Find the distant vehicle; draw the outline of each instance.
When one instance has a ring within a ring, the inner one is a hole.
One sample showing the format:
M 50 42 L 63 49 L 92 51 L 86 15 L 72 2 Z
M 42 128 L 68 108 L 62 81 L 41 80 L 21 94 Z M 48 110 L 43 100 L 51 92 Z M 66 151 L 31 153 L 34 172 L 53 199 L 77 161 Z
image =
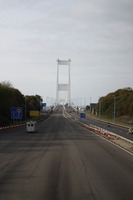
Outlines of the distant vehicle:
M 129 128 L 128 131 L 129 134 L 133 134 L 133 128 Z

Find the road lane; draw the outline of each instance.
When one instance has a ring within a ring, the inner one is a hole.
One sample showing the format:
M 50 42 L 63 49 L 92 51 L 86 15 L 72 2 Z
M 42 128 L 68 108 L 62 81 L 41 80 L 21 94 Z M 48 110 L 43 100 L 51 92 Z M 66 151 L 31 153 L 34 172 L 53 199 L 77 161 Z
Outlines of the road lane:
M 75 122 L 71 122 L 63 116 L 62 107 L 59 107 L 57 112 L 56 110 L 49 119 L 38 124 L 38 133 L 26 133 L 25 128 L 14 129 L 4 132 L 0 132 L 0 200 L 44 200 L 89 200 L 116 200 L 131 200 L 133 196 L 132 184 L 133 186 L 133 156 L 115 146 L 76 124 Z
M 108 123 L 103 121 L 104 120 L 100 120 L 96 118 L 88 117 L 84 119 L 80 119 L 79 113 L 78 115 L 77 112 L 68 113 L 70 112 L 67 113 L 69 114 L 75 119 L 78 121 L 80 121 L 88 125 L 91 125 L 89 124 L 96 126 L 97 126 L 104 129 L 119 135 L 125 138 L 133 141 L 133 134 L 128 134 L 128 129 L 121 126 L 116 125 L 118 124 L 115 125 L 114 123 L 110 123 L 110 126 L 108 126 Z

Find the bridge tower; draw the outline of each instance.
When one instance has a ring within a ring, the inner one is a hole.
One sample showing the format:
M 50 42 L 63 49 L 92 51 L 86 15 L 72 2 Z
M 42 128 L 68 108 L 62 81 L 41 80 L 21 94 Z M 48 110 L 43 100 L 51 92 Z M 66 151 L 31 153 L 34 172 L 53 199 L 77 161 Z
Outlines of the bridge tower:
M 69 60 L 61 60 L 57 59 L 57 79 L 56 94 L 56 102 L 57 104 L 62 103 L 68 103 L 70 106 L 71 102 L 71 87 L 70 72 L 70 68 L 71 62 L 70 58 Z M 64 64 L 67 68 L 68 66 L 68 73 L 66 75 L 68 79 L 67 78 L 67 82 L 60 82 L 60 66 L 61 68 Z M 67 93 L 67 96 L 63 99 L 60 98 L 60 93 L 63 91 Z

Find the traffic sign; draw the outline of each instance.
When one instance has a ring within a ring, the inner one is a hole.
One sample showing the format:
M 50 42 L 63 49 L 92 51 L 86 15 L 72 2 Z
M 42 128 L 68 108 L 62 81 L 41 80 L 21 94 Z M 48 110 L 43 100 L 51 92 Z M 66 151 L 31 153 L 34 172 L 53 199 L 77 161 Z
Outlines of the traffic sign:
M 46 107 L 46 103 L 41 103 L 42 108 L 43 107 Z
M 22 119 L 22 108 L 20 107 L 12 107 L 11 110 L 11 118 L 14 119 Z
M 40 114 L 40 112 L 38 111 L 30 111 L 30 116 L 39 116 Z
M 86 113 L 80 113 L 80 118 L 86 118 Z

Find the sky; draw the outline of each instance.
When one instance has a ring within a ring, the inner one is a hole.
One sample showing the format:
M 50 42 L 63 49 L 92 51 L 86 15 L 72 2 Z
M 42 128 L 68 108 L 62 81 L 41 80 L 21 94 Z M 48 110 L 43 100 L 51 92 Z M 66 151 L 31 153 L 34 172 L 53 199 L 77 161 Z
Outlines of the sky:
M 8 81 L 24 95 L 33 95 L 37 94 L 41 96 L 44 102 L 51 101 L 56 97 L 57 59 L 62 60 L 66 60 L 71 59 L 71 92 L 72 100 L 76 102 L 80 100 L 80 104 L 96 103 L 100 97 L 105 96 L 110 93 L 122 88 L 129 87 L 133 88 L 133 0 L 46 0 L 0 0 L 0 82 L 4 81 Z M 67 78 L 66 67 L 62 67 L 62 77 Z

